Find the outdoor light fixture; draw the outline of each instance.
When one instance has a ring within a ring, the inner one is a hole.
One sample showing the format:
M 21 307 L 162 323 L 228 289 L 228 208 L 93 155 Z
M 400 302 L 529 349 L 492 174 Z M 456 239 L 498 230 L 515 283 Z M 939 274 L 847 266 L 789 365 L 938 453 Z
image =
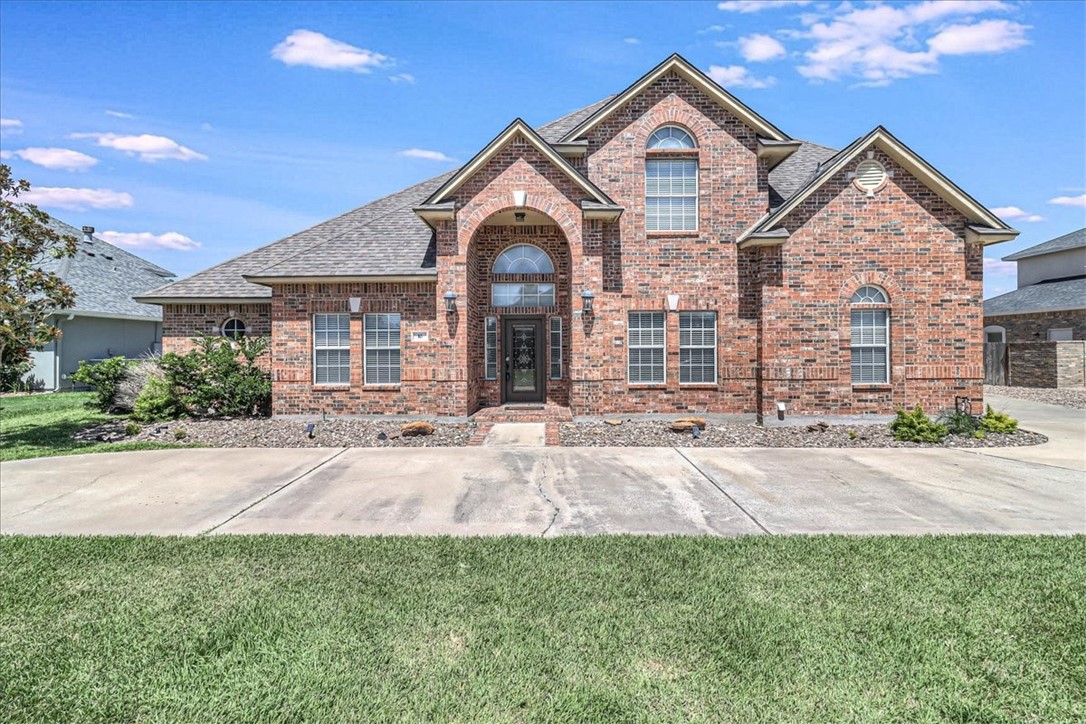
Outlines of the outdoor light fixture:
M 785 413 L 788 408 L 788 401 L 778 401 L 776 404 L 777 412 L 777 416 L 778 420 L 785 420 Z
M 593 310 L 594 296 L 595 298 L 594 292 L 590 290 L 586 290 L 581 293 L 583 308 L 584 313 L 591 313 Z
M 351 313 L 358 313 L 360 310 L 361 298 L 357 297 L 350 297 L 349 300 L 349 306 Z
M 513 190 L 514 205 L 518 208 L 523 208 L 526 203 L 526 191 L 522 190 Z
M 448 313 L 454 313 L 456 310 L 456 301 L 458 297 L 457 293 L 453 291 L 448 291 L 443 296 L 445 303 L 445 311 Z
M 668 309 L 671 311 L 676 311 L 679 305 L 680 295 L 678 294 L 667 294 Z

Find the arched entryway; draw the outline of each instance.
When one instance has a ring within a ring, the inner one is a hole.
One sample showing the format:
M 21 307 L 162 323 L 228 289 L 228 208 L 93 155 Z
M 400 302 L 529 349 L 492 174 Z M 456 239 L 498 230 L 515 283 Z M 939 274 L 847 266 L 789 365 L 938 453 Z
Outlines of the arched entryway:
M 534 210 L 512 209 L 493 214 L 476 229 L 471 239 L 466 258 L 468 289 L 467 351 L 469 372 L 469 397 L 474 399 L 473 410 L 512 403 L 569 406 L 570 392 L 569 376 L 572 284 L 571 279 L 571 251 L 565 235 L 552 218 Z

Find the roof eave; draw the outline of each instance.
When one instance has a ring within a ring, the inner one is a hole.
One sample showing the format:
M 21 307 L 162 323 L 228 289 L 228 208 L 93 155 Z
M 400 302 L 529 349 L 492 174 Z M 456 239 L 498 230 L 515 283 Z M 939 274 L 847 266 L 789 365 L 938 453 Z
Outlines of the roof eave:
M 564 143 L 576 140 L 589 132 L 611 114 L 666 73 L 675 70 L 692 83 L 701 89 L 761 135 L 774 140 L 789 141 L 790 137 L 771 123 L 744 104 L 680 55 L 673 54 L 634 83 L 591 116 L 565 135 L 559 142 Z
M 586 155 L 588 150 L 588 145 L 587 141 L 572 141 L 574 142 L 554 143 L 550 144 L 553 149 L 562 156 L 573 157 L 582 157 Z
M 134 300 L 141 303 L 161 305 L 170 304 L 268 304 L 271 300 L 270 296 L 252 297 L 238 297 L 218 296 L 214 297 L 186 296 L 134 296 Z
M 786 229 L 780 228 L 770 231 L 761 232 L 751 231 L 741 236 L 738 240 L 738 245 L 740 249 L 745 249 L 754 247 L 773 246 L 779 246 L 784 244 L 790 237 L 790 232 Z
M 432 273 L 407 275 L 289 275 L 267 276 L 243 275 L 244 279 L 254 284 L 269 286 L 276 284 L 303 283 L 429 283 L 437 282 L 437 275 L 436 271 Z
M 971 225 L 966 228 L 966 241 L 972 243 L 979 243 L 986 246 L 986 245 L 1010 241 L 1016 238 L 1021 233 L 1017 230 L 1009 228 L 994 228 Z
M 768 169 L 771 170 L 797 151 L 801 147 L 802 142 L 793 140 L 785 141 L 781 141 L 759 137 L 757 145 L 757 153 L 758 157 L 767 161 Z

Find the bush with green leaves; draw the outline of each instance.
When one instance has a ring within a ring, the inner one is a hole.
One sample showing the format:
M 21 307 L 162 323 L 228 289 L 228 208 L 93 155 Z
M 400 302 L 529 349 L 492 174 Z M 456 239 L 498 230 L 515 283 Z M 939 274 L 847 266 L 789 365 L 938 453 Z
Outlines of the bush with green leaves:
M 257 416 L 267 414 L 270 408 L 271 390 L 270 376 L 257 365 L 256 360 L 268 351 L 267 338 L 244 338 L 236 341 L 218 337 L 205 336 L 197 339 L 195 349 L 185 354 L 167 353 L 156 361 L 163 377 L 149 379 L 135 406 L 135 417 L 144 420 L 173 419 L 184 416 Z
M 73 380 L 92 387 L 96 394 L 96 400 L 88 404 L 104 412 L 112 410 L 115 392 L 117 387 L 128 371 L 129 363 L 124 357 L 114 357 L 97 363 L 89 363 L 81 360 L 78 370 L 71 376 Z
M 978 418 L 966 412 L 955 409 L 949 409 L 942 412 L 937 418 L 937 422 L 945 427 L 949 434 L 959 436 L 973 436 L 978 430 L 980 426 L 980 422 Z
M 895 420 L 890 423 L 890 428 L 896 440 L 906 442 L 931 443 L 939 443 L 947 436 L 948 432 L 945 426 L 934 421 L 925 414 L 921 406 L 917 405 L 912 411 L 898 410 Z
M 29 385 L 26 379 L 34 364 L 25 350 L 15 350 L 0 359 L 0 390 L 7 392 L 19 392 L 27 389 Z
M 1012 434 L 1016 432 L 1018 427 L 1018 421 L 1005 413 L 994 411 L 991 405 L 987 405 L 985 414 L 980 418 L 980 429 L 987 433 L 1006 434 Z

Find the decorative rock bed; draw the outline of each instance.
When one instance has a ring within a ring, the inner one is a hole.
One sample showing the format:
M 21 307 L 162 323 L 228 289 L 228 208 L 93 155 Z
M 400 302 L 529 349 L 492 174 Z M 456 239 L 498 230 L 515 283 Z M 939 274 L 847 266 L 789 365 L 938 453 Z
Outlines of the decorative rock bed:
M 1086 410 L 1086 388 L 1039 388 L 996 386 L 985 386 L 985 396 L 994 395 Z
M 131 441 L 181 442 L 214 447 L 272 447 L 277 448 L 332 447 L 464 447 L 475 431 L 474 423 L 405 423 L 401 420 L 338 419 L 314 422 L 312 436 L 306 432 L 307 421 L 262 419 L 185 420 L 143 425 L 140 433 L 125 439 Z M 433 427 L 430 435 L 423 432 L 428 427 Z
M 584 447 L 629 446 L 662 447 L 768 447 L 785 448 L 808 447 L 816 448 L 917 447 L 966 448 L 1005 447 L 1035 445 L 1047 442 L 1047 438 L 1037 433 L 1022 431 L 1009 435 L 989 434 L 982 439 L 949 435 L 941 444 L 899 442 L 894 439 L 887 425 L 828 425 L 824 423 L 807 426 L 764 428 L 749 424 L 725 423 L 709 423 L 696 439 L 691 432 L 671 432 L 671 419 L 654 420 L 626 420 L 615 426 L 614 421 L 562 423 L 559 430 L 560 445 Z

